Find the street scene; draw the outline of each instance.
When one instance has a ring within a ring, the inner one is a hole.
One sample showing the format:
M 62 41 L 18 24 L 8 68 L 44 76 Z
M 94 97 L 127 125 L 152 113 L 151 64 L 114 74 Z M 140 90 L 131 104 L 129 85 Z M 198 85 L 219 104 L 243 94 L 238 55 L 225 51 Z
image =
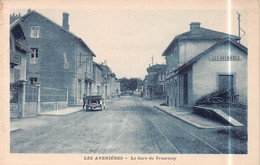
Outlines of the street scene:
M 216 17 L 221 20 L 227 16 L 225 11 L 206 12 L 202 11 L 146 11 L 130 10 L 73 11 L 20 9 L 13 11 L 10 16 L 10 153 L 48 153 L 135 154 L 248 154 L 248 128 L 247 63 L 248 55 L 245 20 L 245 12 L 237 11 L 232 14 L 234 25 L 232 31 L 227 31 L 225 20 L 217 22 L 211 18 Z
M 140 97 L 130 96 L 124 96 L 108 101 L 106 110 L 102 111 L 88 111 L 80 110 L 68 115 L 46 115 L 35 118 L 28 119 L 30 124 L 24 124 L 23 121 L 14 121 L 13 124 L 19 124 L 22 128 L 11 133 L 11 152 L 18 153 L 87 153 L 96 154 L 123 153 L 150 154 L 155 153 L 160 154 L 164 153 L 181 154 L 215 154 L 242 153 L 246 152 L 246 137 L 239 137 L 234 134 L 239 129 L 232 128 L 230 133 L 227 133 L 230 128 L 220 123 L 208 122 L 208 126 L 218 127 L 215 129 L 200 129 L 160 110 L 153 108 L 149 101 L 144 102 Z M 200 118 L 193 119 L 193 123 L 201 123 Z M 243 145 L 236 145 L 241 143 Z

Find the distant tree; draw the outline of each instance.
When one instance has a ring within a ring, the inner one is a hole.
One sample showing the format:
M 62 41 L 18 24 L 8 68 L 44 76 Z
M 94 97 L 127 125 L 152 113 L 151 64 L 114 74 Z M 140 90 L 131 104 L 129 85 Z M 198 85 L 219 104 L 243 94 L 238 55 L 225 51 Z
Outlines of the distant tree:
M 129 79 L 125 78 L 121 78 L 120 80 L 119 78 L 120 84 L 120 88 L 122 92 L 125 92 L 129 90 L 133 92 L 137 89 L 138 85 L 142 84 L 142 80 L 137 78 L 131 78 Z

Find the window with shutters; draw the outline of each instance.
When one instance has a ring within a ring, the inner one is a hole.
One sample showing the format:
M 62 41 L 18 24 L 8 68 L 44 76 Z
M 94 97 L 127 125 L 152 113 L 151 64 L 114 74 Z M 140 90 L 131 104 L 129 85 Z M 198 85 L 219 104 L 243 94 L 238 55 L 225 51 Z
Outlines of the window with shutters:
M 32 48 L 30 49 L 34 52 L 30 54 L 32 55 L 30 56 L 31 58 L 30 59 L 30 63 L 34 64 L 37 63 L 38 57 L 38 48 Z
M 40 36 L 40 26 L 31 26 L 31 38 L 39 38 Z

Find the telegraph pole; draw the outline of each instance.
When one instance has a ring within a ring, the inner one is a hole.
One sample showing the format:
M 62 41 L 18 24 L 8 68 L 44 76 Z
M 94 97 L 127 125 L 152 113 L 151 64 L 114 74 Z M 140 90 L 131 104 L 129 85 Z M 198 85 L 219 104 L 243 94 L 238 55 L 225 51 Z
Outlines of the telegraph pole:
M 152 58 L 152 67 L 154 63 L 154 57 L 152 56 L 151 60 Z
M 240 13 L 237 12 L 238 16 L 238 34 L 240 38 Z M 240 44 L 240 39 L 239 42 Z

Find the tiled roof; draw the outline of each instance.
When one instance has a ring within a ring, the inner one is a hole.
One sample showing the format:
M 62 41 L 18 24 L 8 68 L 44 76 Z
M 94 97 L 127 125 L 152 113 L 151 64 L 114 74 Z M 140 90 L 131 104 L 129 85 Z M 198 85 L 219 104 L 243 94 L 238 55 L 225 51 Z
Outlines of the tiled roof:
M 227 34 L 225 33 L 219 32 L 204 28 L 200 28 L 200 29 L 197 34 L 192 34 L 191 31 L 183 33 L 175 37 L 175 39 L 183 40 L 186 39 L 220 39 L 224 38 L 229 37 L 235 40 L 239 40 L 240 38 L 240 37 L 232 35 Z
M 186 32 L 176 36 L 169 45 L 163 53 L 162 56 L 166 56 L 169 50 L 173 47 L 174 47 L 177 42 L 183 40 L 220 40 L 224 38 L 229 37 L 233 39 L 234 40 L 239 40 L 240 38 L 240 37 L 233 35 L 232 35 L 225 33 L 212 30 L 200 27 L 198 31 L 196 33 L 192 33 L 191 31 Z

